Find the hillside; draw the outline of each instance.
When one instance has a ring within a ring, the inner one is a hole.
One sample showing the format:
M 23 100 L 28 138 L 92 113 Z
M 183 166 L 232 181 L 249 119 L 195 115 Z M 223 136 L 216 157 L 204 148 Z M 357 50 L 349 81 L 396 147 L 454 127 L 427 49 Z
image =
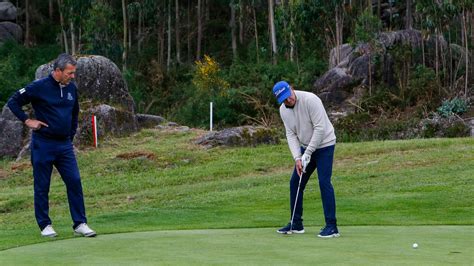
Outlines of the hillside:
M 171 229 L 234 228 L 278 227 L 288 221 L 288 183 L 292 162 L 285 142 L 276 146 L 263 146 L 243 148 L 218 148 L 207 150 L 193 144 L 193 140 L 204 131 L 177 132 L 170 130 L 154 130 L 144 130 L 130 137 L 108 140 L 97 150 L 86 148 L 79 151 L 78 156 L 82 177 L 89 223 L 100 234 Z M 337 144 L 333 182 L 336 193 L 339 223 L 343 226 L 354 225 L 474 225 L 474 219 L 474 181 L 474 138 L 460 138 L 456 139 L 422 139 L 398 141 L 385 141 Z M 39 232 L 34 219 L 31 165 L 26 159 L 17 163 L 3 159 L 0 164 L 0 250 L 48 240 L 39 237 Z M 72 231 L 64 185 L 58 174 L 54 172 L 50 195 L 50 214 L 60 239 L 72 238 Z M 305 226 L 322 226 L 323 220 L 318 186 L 313 175 L 305 194 Z

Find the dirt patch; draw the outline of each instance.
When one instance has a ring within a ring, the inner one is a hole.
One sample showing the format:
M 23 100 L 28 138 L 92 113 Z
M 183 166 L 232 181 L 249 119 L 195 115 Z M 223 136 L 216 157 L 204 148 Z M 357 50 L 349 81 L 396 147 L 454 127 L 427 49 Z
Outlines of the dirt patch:
M 12 163 L 11 170 L 16 171 L 21 171 L 26 169 L 30 169 L 31 167 L 31 163 L 14 163 L 13 165 Z
M 133 151 L 135 152 L 124 153 L 117 155 L 116 158 L 124 159 L 128 160 L 136 158 L 146 158 L 150 160 L 156 159 L 155 158 L 155 154 L 151 152 L 145 151 Z

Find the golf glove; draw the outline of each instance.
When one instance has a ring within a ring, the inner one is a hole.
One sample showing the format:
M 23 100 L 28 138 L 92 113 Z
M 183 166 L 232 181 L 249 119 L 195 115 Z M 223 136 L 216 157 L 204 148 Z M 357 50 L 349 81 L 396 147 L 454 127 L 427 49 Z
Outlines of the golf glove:
M 302 157 L 301 160 L 302 164 L 303 172 L 306 172 L 306 168 L 308 165 L 311 159 L 311 156 L 305 153 Z

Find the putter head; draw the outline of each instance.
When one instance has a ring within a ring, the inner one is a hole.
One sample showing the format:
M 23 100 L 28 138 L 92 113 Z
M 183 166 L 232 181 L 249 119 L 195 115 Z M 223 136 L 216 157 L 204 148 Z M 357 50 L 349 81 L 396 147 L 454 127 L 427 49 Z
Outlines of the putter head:
M 292 233 L 292 231 L 288 231 L 282 234 L 286 235 L 291 235 Z

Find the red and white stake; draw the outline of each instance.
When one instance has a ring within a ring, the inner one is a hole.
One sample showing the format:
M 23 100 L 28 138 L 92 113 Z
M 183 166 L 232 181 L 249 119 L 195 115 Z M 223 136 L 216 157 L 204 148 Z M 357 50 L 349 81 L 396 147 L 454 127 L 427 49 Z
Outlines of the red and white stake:
M 98 146 L 98 142 L 97 125 L 97 119 L 95 115 L 93 115 L 92 118 L 92 129 L 93 141 L 93 145 L 96 149 Z

